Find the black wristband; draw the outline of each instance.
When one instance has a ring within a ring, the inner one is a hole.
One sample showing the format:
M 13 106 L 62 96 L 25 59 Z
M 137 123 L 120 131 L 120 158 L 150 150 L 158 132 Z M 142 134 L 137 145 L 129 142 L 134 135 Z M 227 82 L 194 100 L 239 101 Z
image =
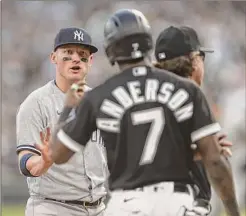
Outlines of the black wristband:
M 29 159 L 33 156 L 35 156 L 35 155 L 31 153 L 26 153 L 28 154 L 23 155 L 20 160 L 20 170 L 22 173 L 24 175 L 28 177 L 39 177 L 37 176 L 32 175 L 28 169 L 27 170 L 26 164 Z

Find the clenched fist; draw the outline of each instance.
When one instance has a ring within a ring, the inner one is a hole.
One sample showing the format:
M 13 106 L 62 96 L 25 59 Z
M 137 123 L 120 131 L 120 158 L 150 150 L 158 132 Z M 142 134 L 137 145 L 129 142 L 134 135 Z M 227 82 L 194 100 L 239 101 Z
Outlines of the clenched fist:
M 82 80 L 77 83 L 72 84 L 72 85 L 69 89 L 66 94 L 65 105 L 66 107 L 70 107 L 72 108 L 77 106 L 82 98 L 84 94 L 85 90 L 84 90 L 86 83 L 83 78 Z

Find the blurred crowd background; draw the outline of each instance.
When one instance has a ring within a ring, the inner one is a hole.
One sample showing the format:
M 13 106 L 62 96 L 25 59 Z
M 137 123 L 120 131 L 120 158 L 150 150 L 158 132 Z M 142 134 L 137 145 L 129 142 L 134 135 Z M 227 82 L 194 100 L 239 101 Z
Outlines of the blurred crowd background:
M 103 45 L 103 27 L 106 20 L 111 13 L 121 8 L 133 8 L 142 11 L 149 20 L 152 27 L 154 40 L 162 30 L 171 25 L 187 25 L 196 29 L 204 46 L 214 48 L 215 52 L 207 55 L 205 60 L 206 72 L 203 88 L 216 115 L 224 130 L 228 135 L 228 139 L 232 140 L 234 144 L 232 150 L 234 155 L 231 159 L 236 181 L 237 194 L 241 207 L 245 207 L 246 162 L 245 115 L 245 63 L 246 59 L 245 52 L 246 45 L 245 41 L 246 9 L 245 2 L 239 1 L 232 2 L 228 1 L 219 2 L 211 1 L 120 1 L 116 2 L 108 0 L 91 1 L 87 0 L 77 1 L 11 1 L 3 0 L 2 5 L 2 26 L 1 30 L 2 36 L 2 125 L 2 197 L 4 204 L 9 205 L 25 204 L 28 194 L 25 178 L 19 174 L 17 163 L 15 129 L 15 118 L 18 107 L 28 94 L 54 77 L 55 73 L 54 68 L 49 59 L 49 55 L 52 51 L 54 37 L 60 28 L 73 26 L 85 28 L 91 34 L 94 44 L 99 48 L 99 52 L 94 56 L 94 62 L 87 81 L 91 87 L 95 87 L 114 74 L 118 68 L 111 67 L 104 54 Z M 213 195 L 213 215 L 217 216 L 221 208 L 221 202 Z

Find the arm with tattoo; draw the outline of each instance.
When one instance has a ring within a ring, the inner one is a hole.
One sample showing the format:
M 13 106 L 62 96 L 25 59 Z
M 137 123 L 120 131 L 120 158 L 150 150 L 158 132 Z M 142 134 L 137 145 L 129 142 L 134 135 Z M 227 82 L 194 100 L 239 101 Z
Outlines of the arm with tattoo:
M 199 150 L 202 156 L 203 161 L 205 166 L 211 183 L 216 192 L 221 199 L 223 203 L 227 213 L 230 216 L 240 216 L 239 209 L 236 198 L 233 178 L 232 171 L 230 164 L 228 160 L 225 156 L 221 155 L 221 147 L 219 144 L 215 135 L 211 135 L 213 136 L 208 136 L 203 138 L 197 142 Z

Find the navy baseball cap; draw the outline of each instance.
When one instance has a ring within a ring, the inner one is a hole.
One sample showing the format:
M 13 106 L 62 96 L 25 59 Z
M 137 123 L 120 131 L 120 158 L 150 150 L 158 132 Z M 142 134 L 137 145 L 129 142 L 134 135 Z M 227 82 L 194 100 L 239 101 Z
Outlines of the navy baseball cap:
M 84 29 L 80 28 L 62 28 L 58 33 L 55 38 L 54 47 L 54 51 L 59 47 L 63 45 L 70 44 L 82 45 L 89 48 L 89 49 L 91 53 L 95 53 L 99 50 L 93 45 L 92 46 L 92 41 L 90 36 Z
M 208 48 L 202 47 L 197 34 L 195 30 L 192 28 L 185 26 L 183 26 L 179 28 L 171 26 L 161 32 L 157 39 L 155 49 L 155 56 L 157 60 L 157 61 L 166 60 L 185 55 L 189 54 L 191 52 L 195 51 L 199 51 L 204 53 L 208 52 L 211 53 L 215 51 L 213 50 Z

